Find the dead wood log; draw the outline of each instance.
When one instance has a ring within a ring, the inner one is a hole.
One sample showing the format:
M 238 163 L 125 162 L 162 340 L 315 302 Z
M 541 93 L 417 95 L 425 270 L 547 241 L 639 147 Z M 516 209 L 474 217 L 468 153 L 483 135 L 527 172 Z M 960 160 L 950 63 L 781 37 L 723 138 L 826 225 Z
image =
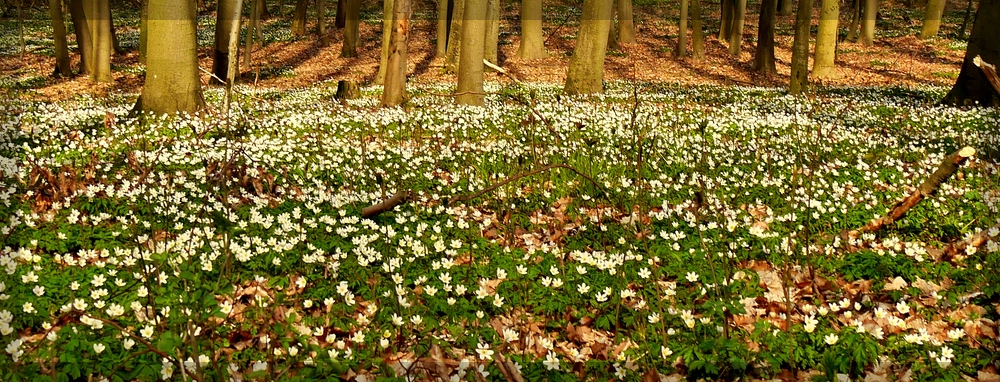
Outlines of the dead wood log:
M 987 79 L 995 93 L 1000 97 L 1000 78 L 997 73 L 995 65 L 985 62 L 981 57 L 977 55 L 973 60 L 974 65 L 980 68 L 984 75 Z
M 407 189 L 403 191 L 399 191 L 389 198 L 379 203 L 366 207 L 362 211 L 362 218 L 372 218 L 386 211 L 388 211 L 408 201 L 411 195 Z
M 973 147 L 965 147 L 947 156 L 942 162 L 937 170 L 933 173 L 914 191 L 892 207 L 886 215 L 875 219 L 859 229 L 846 232 L 843 239 L 857 238 L 861 233 L 878 231 L 902 218 L 912 208 L 925 198 L 935 193 L 945 181 L 953 175 L 958 169 L 963 164 L 977 152 Z
M 968 256 L 977 252 L 979 248 L 986 244 L 990 237 L 990 231 L 1000 230 L 1000 222 L 992 227 L 985 229 L 974 235 L 965 239 L 955 241 L 947 245 L 944 249 L 941 259 L 943 261 L 949 261 L 959 256 Z
M 497 362 L 495 363 L 500 370 L 502 374 L 507 382 L 524 382 L 524 379 L 520 372 L 514 364 L 514 363 L 506 359 L 502 354 L 498 352 L 497 355 Z

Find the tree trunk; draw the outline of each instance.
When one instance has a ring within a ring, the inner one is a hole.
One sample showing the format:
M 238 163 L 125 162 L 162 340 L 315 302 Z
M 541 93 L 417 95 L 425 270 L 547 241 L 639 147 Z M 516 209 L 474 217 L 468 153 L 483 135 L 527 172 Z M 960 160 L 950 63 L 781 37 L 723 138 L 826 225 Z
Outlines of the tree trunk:
M 141 64 L 145 64 L 147 51 L 148 40 L 148 0 L 141 0 L 140 21 L 139 44 L 139 61 Z
M 484 43 L 484 59 L 495 65 L 499 66 L 499 54 L 498 50 L 501 13 L 500 0 L 487 0 L 487 7 Z
M 795 27 L 795 33 L 792 50 L 791 72 L 789 90 L 791 94 L 796 95 L 806 91 L 808 86 L 808 68 L 809 46 L 810 31 L 812 4 L 812 0 L 798 0 L 798 6 Z
M 250 11 L 249 18 L 246 30 L 245 44 L 243 61 L 243 65 L 249 67 L 251 63 L 253 47 L 253 41 L 256 34 L 255 31 L 259 26 L 259 17 L 260 13 L 258 8 L 260 4 L 257 0 L 250 0 Z
M 294 11 L 291 29 L 293 36 L 300 37 L 306 35 L 306 25 L 308 0 L 298 0 Z M 250 8 L 254 9 L 255 5 Z M 249 0 L 254 2 L 257 0 Z
M 993 65 L 1000 65 L 1000 39 L 996 38 L 1000 35 L 1000 0 L 981 0 L 973 24 L 963 65 L 955 84 L 942 102 L 957 105 L 976 105 L 985 106 L 989 105 L 1000 107 L 1000 97 L 990 84 L 981 68 L 974 63 L 975 57 L 981 57 L 981 60 Z
M 794 0 L 781 0 L 779 4 L 779 12 L 781 16 L 788 16 L 792 15 L 793 9 Z
M 864 7 L 862 28 L 860 37 L 861 41 L 864 46 L 872 46 L 874 37 L 876 20 L 878 7 L 878 0 L 865 0 L 865 7 Z
M 382 103 L 383 107 L 393 107 L 399 105 L 405 101 L 406 95 L 407 51 L 411 6 L 411 0 L 393 0 L 392 26 L 390 31 L 390 50 L 387 62 Z
M 923 39 L 928 39 L 936 36 L 939 30 L 946 2 L 946 0 L 927 0 L 926 11 L 921 30 L 920 37 Z
M 729 41 L 729 53 L 734 56 L 739 57 L 741 50 L 742 39 L 746 10 L 746 0 L 735 0 L 734 5 L 734 18 Z
M 90 79 L 95 82 L 108 83 L 112 82 L 110 61 L 112 49 L 112 43 L 110 23 L 110 5 L 109 0 L 85 0 L 85 5 L 84 9 L 90 30 L 90 34 L 92 38 L 91 47 L 91 61 L 93 65 L 90 72 Z
M 466 0 L 463 15 L 460 57 L 458 65 L 458 84 L 456 101 L 460 104 L 478 106 L 484 106 L 483 81 L 485 36 L 486 30 L 487 0 Z
M 618 41 L 622 43 L 636 43 L 636 33 L 634 23 L 632 0 L 617 0 L 618 37 Z
M 109 24 L 111 40 L 112 42 L 113 52 L 118 55 L 124 55 L 126 52 L 124 48 L 120 44 L 115 25 L 113 15 L 110 11 L 110 4 L 108 13 L 109 17 Z
M 618 37 L 619 31 L 617 27 L 616 28 L 615 17 L 618 12 L 618 0 L 609 0 L 613 2 L 612 6 L 611 17 L 609 18 L 610 26 L 608 32 L 608 40 L 606 50 L 608 51 L 613 50 L 617 50 L 619 47 L 619 41 Z
M 687 45 L 688 23 L 688 0 L 681 0 L 680 7 L 680 15 L 678 39 L 676 54 L 677 57 L 683 57 L 687 55 Z
M 341 57 L 348 58 L 357 57 L 357 47 L 359 36 L 360 0 L 339 0 L 339 2 L 345 2 L 345 8 L 344 41 L 342 48 Z
M 607 38 L 611 25 L 611 17 L 613 10 L 613 3 L 609 0 L 584 0 L 579 32 L 573 54 L 570 60 L 564 91 L 567 95 L 573 95 L 603 92 L 603 80 L 604 64 L 607 48 Z
M 389 57 L 392 31 L 393 27 L 392 23 L 394 12 L 394 0 L 384 0 L 383 5 L 383 18 L 382 39 L 379 68 L 377 73 L 375 83 L 385 83 L 386 74 Z
M 538 59 L 548 57 L 544 44 L 543 20 L 542 7 L 542 0 L 521 0 L 521 38 L 517 53 L 518 57 L 522 59 Z
M 692 42 L 693 58 L 699 60 L 703 59 L 705 55 L 704 50 L 704 36 L 700 2 L 702 0 L 691 0 L 692 26 Z
M 93 52 L 92 42 L 89 23 L 86 16 L 84 0 L 70 0 L 70 13 L 74 26 L 75 34 L 78 46 L 78 50 L 81 57 L 79 73 L 89 75 L 94 64 L 92 50 Z
M 317 20 L 317 25 L 316 30 L 319 40 L 321 46 L 326 46 L 329 44 L 329 40 L 326 34 L 326 0 L 316 0 Z
M 777 7 L 777 0 L 763 0 L 761 7 L 759 21 L 757 48 L 754 57 L 754 70 L 766 74 L 776 74 L 774 47 L 775 24 Z
M 182 112 L 194 113 L 204 105 L 198 69 L 196 30 L 196 10 L 194 2 L 186 0 L 149 0 L 149 47 L 144 88 L 137 104 L 138 109 L 160 114 Z
M 734 5 L 733 6 L 735 0 L 720 0 L 721 11 L 720 24 L 718 39 L 722 41 L 728 41 L 731 34 Z
M 463 22 L 465 5 L 465 0 L 454 0 L 454 7 L 451 13 L 451 23 L 445 62 L 445 67 L 446 71 L 454 73 L 458 71 L 460 56 L 462 33 L 461 31 Z
M 862 14 L 863 0 L 852 0 L 852 16 L 850 26 L 848 31 L 847 40 L 850 41 L 855 42 L 858 35 L 858 29 L 860 25 L 860 21 Z
M 436 51 L 435 53 L 436 57 L 443 57 L 447 54 L 448 30 L 448 0 L 436 0 L 437 9 L 436 7 L 437 14 L 436 33 Z
M 213 72 L 214 76 L 210 82 L 221 84 L 228 76 L 229 61 L 231 56 L 236 52 L 230 52 L 230 39 L 233 34 L 232 29 L 239 30 L 242 4 L 242 0 L 220 0 L 217 7 L 217 18 L 215 30 L 214 48 L 213 55 Z
M 61 0 L 49 0 L 49 11 L 53 29 L 53 35 L 56 63 L 53 74 L 57 76 L 67 77 L 72 76 L 72 71 L 70 65 L 70 59 L 68 51 L 67 36 L 66 28 L 63 20 L 62 5 Z
M 835 65 L 835 61 L 838 32 L 839 14 L 839 0 L 822 0 L 821 11 L 817 34 L 814 63 L 812 75 L 817 78 L 824 78 L 832 76 Z
M 343 29 L 346 25 L 347 0 L 337 0 L 337 6 L 335 18 L 335 29 Z
M 968 27 L 968 23 L 972 12 L 974 2 L 972 0 L 968 0 L 967 6 L 966 10 L 964 14 L 963 21 L 959 28 L 958 39 L 962 41 L 965 37 L 965 34 Z

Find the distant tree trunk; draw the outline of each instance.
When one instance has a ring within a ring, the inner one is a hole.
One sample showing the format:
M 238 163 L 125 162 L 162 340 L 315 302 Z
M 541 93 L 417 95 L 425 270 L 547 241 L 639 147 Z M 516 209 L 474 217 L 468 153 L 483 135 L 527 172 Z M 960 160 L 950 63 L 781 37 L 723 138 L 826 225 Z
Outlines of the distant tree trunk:
M 779 14 L 783 16 L 791 16 L 793 9 L 794 0 L 780 0 L 779 5 L 779 10 L 780 8 Z
M 741 52 L 741 47 L 746 10 L 746 0 L 735 0 L 734 5 L 734 18 L 731 33 L 729 40 L 729 53 L 734 56 L 738 57 Z
M 944 9 L 946 4 L 946 0 L 928 0 L 927 2 L 925 15 L 922 26 L 920 37 L 923 39 L 928 39 L 936 36 L 940 27 Z
M 108 83 L 112 82 L 110 61 L 112 49 L 112 43 L 110 21 L 110 5 L 109 0 L 86 0 L 84 10 L 87 17 L 90 34 L 92 38 L 92 44 L 91 56 L 93 65 L 90 72 L 90 79 L 95 82 Z
M 67 31 L 63 19 L 62 4 L 61 0 L 49 0 L 49 11 L 53 29 L 53 35 L 56 63 L 53 74 L 57 76 L 67 77 L 72 76 L 67 40 Z
M 617 0 L 618 38 L 619 42 L 626 43 L 636 43 L 636 33 L 634 23 L 632 0 Z
M 338 0 L 345 3 L 345 8 L 344 41 L 342 48 L 341 57 L 348 58 L 357 57 L 357 47 L 359 36 L 360 0 Z
M 957 105 L 975 105 L 1000 107 L 1000 97 L 992 87 L 982 69 L 974 64 L 974 60 L 977 56 L 987 63 L 996 66 L 1000 66 L 1000 39 L 996 38 L 1000 35 L 1000 0 L 981 0 L 973 24 L 963 65 L 955 84 L 942 102 Z
M 865 0 L 865 4 L 863 16 L 863 21 L 860 39 L 864 46 L 872 46 L 875 32 L 876 21 L 878 6 L 878 0 Z
M 737 0 L 720 0 L 721 11 L 720 24 L 718 39 L 722 41 L 729 41 L 733 24 L 734 12 L 734 2 Z
M 252 57 L 253 45 L 254 37 L 258 34 L 254 32 L 259 26 L 259 19 L 260 15 L 259 8 L 261 3 L 257 0 L 249 0 L 251 6 L 250 11 L 249 18 L 246 30 L 245 44 L 243 62 L 244 66 L 250 66 Z
M 436 0 L 437 21 L 436 26 L 436 51 L 435 53 L 436 57 L 443 57 L 447 54 L 448 30 L 448 0 Z
M 116 28 L 114 22 L 114 18 L 113 13 L 110 12 L 110 2 L 109 5 L 109 9 L 108 13 L 109 17 L 109 23 L 110 33 L 112 44 L 113 52 L 118 55 L 123 55 L 126 53 L 125 49 L 121 46 L 120 41 L 117 34 Z
M 495 65 L 499 65 L 499 51 L 498 53 L 501 12 L 500 0 L 487 0 L 487 6 L 484 44 L 484 59 Z
M 337 6 L 335 18 L 335 29 L 343 29 L 346 25 L 347 0 L 337 0 Z
M 835 63 L 839 17 L 839 0 L 822 0 L 821 11 L 816 42 L 814 63 L 812 75 L 817 78 L 823 78 L 832 76 Z
M 544 46 L 543 18 L 542 9 L 542 0 L 521 0 L 521 38 L 517 53 L 518 57 L 525 59 L 537 59 L 544 58 L 548 56 Z
M 300 37 L 306 35 L 306 25 L 308 0 L 298 0 L 294 11 L 291 29 L 293 36 Z M 250 0 L 255 1 L 257 0 Z
M 242 4 L 242 0 L 220 0 L 217 7 L 217 12 L 213 56 L 213 72 L 214 76 L 210 81 L 219 84 L 228 77 L 229 62 L 231 57 L 238 61 L 237 53 L 230 51 L 230 41 L 233 29 L 239 30 Z
M 790 80 L 789 91 L 792 94 L 799 94 L 806 91 L 808 87 L 808 67 L 809 45 L 812 4 L 812 0 L 798 0 L 798 6 L 795 27 L 795 34 L 793 42 Z
M 461 38 L 462 40 L 462 30 L 464 15 L 465 4 L 466 0 L 454 0 L 454 7 L 451 13 L 451 23 L 445 62 L 445 68 L 447 72 L 457 73 L 460 59 L 460 51 L 462 47 Z
M 411 0 L 394 0 L 390 34 L 390 49 L 387 61 L 382 102 L 383 107 L 392 107 L 402 104 L 406 98 L 407 52 L 408 37 L 410 24 Z
M 854 42 L 858 36 L 858 29 L 860 25 L 860 21 L 862 16 L 862 11 L 864 0 L 852 0 L 852 16 L 850 26 L 848 31 L 847 40 Z
M 204 105 L 198 69 L 196 31 L 196 4 L 188 0 L 149 0 L 149 46 L 144 87 L 136 105 L 139 110 L 149 111 L 160 114 L 182 112 L 194 113 Z
M 386 74 L 390 51 L 391 37 L 393 27 L 392 23 L 394 12 L 394 0 L 384 0 L 383 5 L 383 18 L 382 39 L 380 60 L 379 69 L 376 76 L 376 83 L 384 83 L 385 81 Z
M 618 12 L 618 0 L 609 0 L 613 3 L 612 6 L 611 17 L 609 18 L 610 26 L 608 32 L 608 37 L 606 51 L 617 50 L 619 47 L 619 37 L 618 39 L 619 31 L 616 26 L 615 19 Z
M 754 57 L 754 70 L 766 74 L 776 74 L 774 48 L 775 23 L 777 7 L 777 0 L 763 0 L 760 11 L 757 47 Z
M 487 4 L 488 0 L 466 0 L 463 15 L 460 57 L 458 65 L 458 84 L 456 101 L 460 104 L 478 106 L 484 106 L 483 81 L 484 63 L 483 65 L 485 43 Z
M 607 38 L 611 25 L 611 17 L 613 10 L 613 3 L 609 0 L 584 0 L 580 25 L 575 48 L 570 61 L 564 90 L 566 94 L 573 95 L 603 92 L 603 82 L 604 62 L 607 50 Z
M 148 44 L 147 40 L 148 36 L 148 0 L 141 0 L 140 21 L 139 44 L 139 61 L 141 64 L 145 64 Z
M 69 8 L 74 27 L 75 34 L 78 46 L 78 50 L 81 57 L 79 73 L 90 75 L 93 65 L 93 48 L 90 24 L 86 16 L 84 0 L 69 0 Z
M 692 26 L 692 42 L 693 58 L 699 60 L 703 59 L 705 55 L 704 48 L 704 36 L 700 2 L 702 0 L 691 0 Z
M 687 45 L 688 23 L 688 0 L 681 0 L 680 7 L 680 15 L 678 39 L 678 46 L 676 52 L 676 57 L 683 57 L 687 55 Z
M 326 34 L 326 0 L 316 0 L 317 22 L 316 30 L 319 40 L 321 46 L 326 46 L 329 44 L 329 40 Z
M 968 27 L 968 23 L 970 19 L 970 16 L 972 12 L 973 6 L 974 5 L 973 0 L 968 0 L 967 6 L 966 10 L 964 14 L 963 21 L 959 28 L 958 39 L 961 40 L 965 38 L 965 34 Z

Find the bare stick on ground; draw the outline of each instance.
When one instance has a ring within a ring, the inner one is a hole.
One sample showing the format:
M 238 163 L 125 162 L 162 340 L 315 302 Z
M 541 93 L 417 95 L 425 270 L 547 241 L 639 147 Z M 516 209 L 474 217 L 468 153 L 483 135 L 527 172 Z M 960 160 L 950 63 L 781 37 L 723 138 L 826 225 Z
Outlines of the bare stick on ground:
M 980 56 L 976 56 L 973 61 L 976 66 L 980 68 L 996 94 L 1000 97 L 1000 79 L 998 76 L 995 65 L 985 62 Z
M 846 232 L 846 238 L 856 238 L 860 233 L 877 231 L 899 220 L 912 208 L 925 198 L 935 193 L 945 181 L 953 175 L 958 169 L 963 164 L 977 152 L 973 147 L 965 147 L 945 157 L 935 172 L 930 175 L 919 187 L 891 208 L 887 214 L 880 218 L 875 219 L 859 229 Z
M 386 211 L 392 210 L 395 207 L 407 202 L 411 195 L 409 191 L 405 190 L 396 192 L 393 196 L 380 203 L 367 207 L 362 210 L 362 218 L 372 218 Z
M 949 244 L 944 250 L 942 256 L 942 260 L 947 261 L 956 257 L 957 256 L 967 256 L 977 252 L 980 247 L 984 246 L 990 237 L 989 232 L 997 230 L 1000 230 L 1000 222 L 992 227 L 984 230 L 966 239 L 956 241 Z

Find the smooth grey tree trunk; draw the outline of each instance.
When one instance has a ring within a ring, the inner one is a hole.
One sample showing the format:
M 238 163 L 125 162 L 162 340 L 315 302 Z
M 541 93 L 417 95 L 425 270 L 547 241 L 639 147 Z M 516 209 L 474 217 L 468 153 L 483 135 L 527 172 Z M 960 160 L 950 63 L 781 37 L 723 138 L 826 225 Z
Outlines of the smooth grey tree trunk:
M 53 28 L 53 35 L 56 64 L 54 70 L 54 75 L 58 76 L 67 77 L 72 76 L 67 40 L 67 33 L 63 18 L 62 0 L 49 0 L 49 9 L 50 17 Z
M 811 22 L 812 0 L 799 0 L 796 15 L 795 32 L 792 49 L 791 71 L 789 89 L 790 94 L 796 95 L 806 91 L 808 87 L 808 69 L 810 26 Z
M 390 47 L 387 62 L 382 103 L 383 107 L 393 107 L 401 104 L 406 100 L 407 50 L 411 10 L 411 0 L 394 0 L 391 23 L 390 40 Z
M 463 15 L 462 31 L 460 55 L 458 66 L 458 83 L 456 100 L 458 104 L 478 106 L 484 106 L 483 82 L 485 42 L 488 0 L 466 0 Z
M 521 0 L 521 18 L 520 22 L 521 30 L 521 38 L 517 53 L 518 57 L 525 59 L 535 59 L 546 58 L 548 54 L 545 49 L 544 42 L 542 0 Z
M 143 90 L 137 105 L 141 110 L 160 114 L 182 112 L 194 113 L 204 105 L 198 69 L 196 31 L 196 4 L 188 0 L 149 0 L 149 46 L 145 80 Z
M 611 18 L 613 10 L 613 3 L 609 0 L 584 0 L 579 32 L 573 54 L 570 60 L 564 91 L 568 95 L 603 93 L 603 84 L 604 62 L 607 51 L 607 38 L 611 25 Z

